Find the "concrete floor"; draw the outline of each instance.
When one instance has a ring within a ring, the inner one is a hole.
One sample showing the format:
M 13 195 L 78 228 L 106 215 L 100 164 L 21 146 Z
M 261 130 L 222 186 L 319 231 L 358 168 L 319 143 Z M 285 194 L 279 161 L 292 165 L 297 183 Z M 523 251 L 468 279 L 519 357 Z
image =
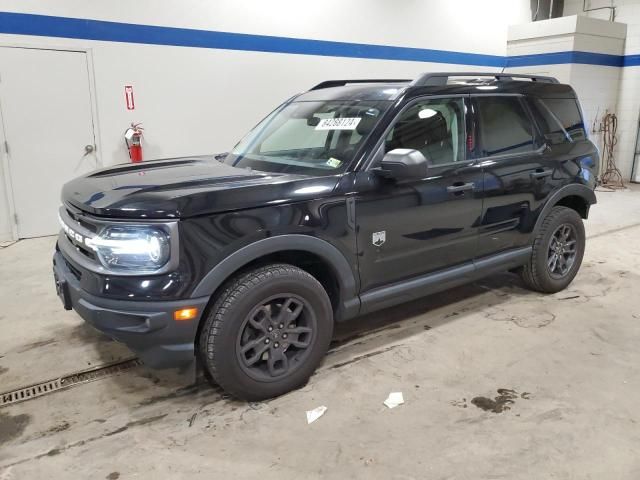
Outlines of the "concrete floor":
M 154 372 L 142 367 L 25 402 L 0 408 L 0 480 L 42 478 L 220 478 L 275 478 L 494 479 L 640 479 L 640 247 L 640 188 L 623 192 L 601 193 L 587 225 L 588 246 L 581 272 L 568 290 L 547 297 L 523 289 L 517 277 L 505 274 L 360 319 L 340 328 L 329 356 L 305 388 L 265 403 L 249 404 L 228 399 L 212 386 L 189 386 L 189 376 L 174 371 Z M 84 326 L 77 314 L 63 311 L 53 289 L 50 268 L 53 237 L 18 242 L 0 252 L 0 392 L 132 356 L 126 349 Z M 494 398 L 503 387 L 511 408 L 499 414 L 484 410 L 471 401 L 477 397 Z M 406 403 L 390 411 L 381 403 L 391 391 L 403 391 Z M 328 412 L 311 426 L 306 424 L 305 411 L 326 404 Z

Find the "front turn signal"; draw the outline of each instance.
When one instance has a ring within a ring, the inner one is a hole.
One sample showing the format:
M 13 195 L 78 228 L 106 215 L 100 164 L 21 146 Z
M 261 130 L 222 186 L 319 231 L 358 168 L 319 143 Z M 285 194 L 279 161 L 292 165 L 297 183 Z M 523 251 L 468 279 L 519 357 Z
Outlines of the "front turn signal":
M 185 308 L 174 311 L 174 321 L 180 321 L 191 320 L 195 318 L 198 314 L 198 309 L 194 307 Z

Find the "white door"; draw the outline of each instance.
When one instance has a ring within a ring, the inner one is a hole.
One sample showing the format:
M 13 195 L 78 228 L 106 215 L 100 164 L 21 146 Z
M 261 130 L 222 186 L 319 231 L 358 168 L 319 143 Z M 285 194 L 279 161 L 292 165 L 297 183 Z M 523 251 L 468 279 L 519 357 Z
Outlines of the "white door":
M 57 218 L 61 188 L 65 182 L 97 167 L 87 59 L 86 52 L 0 47 L 0 108 L 7 147 L 7 161 L 8 195 L 12 200 L 18 237 L 22 238 L 56 234 L 59 229 Z

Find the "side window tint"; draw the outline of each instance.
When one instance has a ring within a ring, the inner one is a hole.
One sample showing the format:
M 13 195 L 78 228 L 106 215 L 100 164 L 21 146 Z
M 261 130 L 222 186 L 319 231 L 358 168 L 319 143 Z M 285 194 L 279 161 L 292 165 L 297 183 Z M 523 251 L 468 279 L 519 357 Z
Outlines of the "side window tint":
M 480 134 L 483 152 L 483 156 L 499 155 L 532 151 L 534 147 L 533 138 L 533 126 L 530 119 L 518 97 L 476 97 L 477 107 L 478 105 Z
M 400 115 L 385 141 L 385 152 L 399 148 L 420 150 L 433 165 L 440 165 L 465 160 L 465 135 L 464 104 L 462 98 L 450 98 L 448 99 L 436 99 L 422 101 L 412 106 Z
M 533 98 L 531 102 L 533 112 L 546 140 L 552 144 L 570 143 L 575 141 L 584 140 L 587 136 L 577 103 L 574 99 L 547 99 Z

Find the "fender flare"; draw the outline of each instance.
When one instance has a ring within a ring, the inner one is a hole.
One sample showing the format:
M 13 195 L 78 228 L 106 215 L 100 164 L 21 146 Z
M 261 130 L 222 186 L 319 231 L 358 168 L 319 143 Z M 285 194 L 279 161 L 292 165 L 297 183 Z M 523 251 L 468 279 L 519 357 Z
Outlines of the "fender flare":
M 545 204 L 537 219 L 533 230 L 534 234 L 538 232 L 544 219 L 553 207 L 562 199 L 569 196 L 578 196 L 584 199 L 588 206 L 594 205 L 597 201 L 594 190 L 582 184 L 573 184 L 562 187 L 552 194 Z M 531 237 L 535 238 L 535 234 Z
M 282 251 L 293 250 L 308 252 L 316 255 L 325 261 L 334 271 L 340 290 L 341 303 L 338 307 L 337 319 L 342 320 L 357 315 L 360 307 L 356 279 L 352 269 L 344 255 L 334 246 L 326 241 L 312 236 L 297 234 L 285 234 L 259 240 L 243 247 L 233 253 L 220 262 L 203 277 L 191 294 L 191 298 L 210 296 L 235 272 L 252 261 L 264 256 Z

